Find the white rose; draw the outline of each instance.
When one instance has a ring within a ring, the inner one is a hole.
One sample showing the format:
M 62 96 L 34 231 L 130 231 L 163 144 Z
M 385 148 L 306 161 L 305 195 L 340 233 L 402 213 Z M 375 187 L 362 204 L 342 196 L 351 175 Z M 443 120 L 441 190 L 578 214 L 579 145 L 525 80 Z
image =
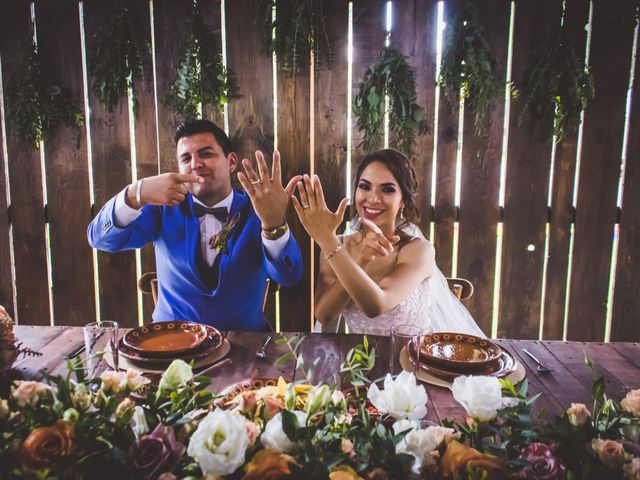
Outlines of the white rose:
M 244 463 L 246 451 L 249 441 L 245 425 L 245 419 L 241 415 L 218 409 L 208 415 L 201 421 L 189 442 L 187 453 L 197 461 L 204 474 L 221 475 L 227 475 L 232 473 Z
M 116 394 L 125 389 L 127 385 L 127 376 L 125 372 L 117 372 L 112 370 L 108 370 L 103 372 L 99 377 L 102 382 L 101 385 L 101 389 L 105 392 L 110 392 Z
M 173 361 L 162 375 L 159 384 L 159 389 L 168 389 L 173 390 L 192 379 L 193 375 L 192 369 L 190 365 L 182 360 L 177 359 Z
M 282 421 L 282 412 L 280 412 L 267 422 L 261 438 L 262 443 L 266 448 L 270 448 L 282 452 L 289 452 L 294 447 L 294 443 L 289 438 L 283 430 Z M 294 411 L 300 425 L 302 426 L 306 424 L 307 414 L 301 411 Z
M 9 408 L 8 401 L 5 399 L 0 399 L 0 419 L 3 419 L 8 416 L 10 411 Z
M 425 388 L 421 385 L 417 385 L 414 374 L 410 372 L 404 371 L 394 380 L 389 373 L 385 378 L 384 383 L 384 390 L 380 391 L 376 384 L 372 384 L 368 390 L 367 397 L 376 408 L 382 413 L 386 413 L 397 419 L 406 418 L 414 420 L 418 420 L 427 415 L 427 409 L 426 405 L 428 398 Z
M 32 381 L 15 381 L 16 388 L 13 391 L 12 395 L 20 407 L 24 407 L 28 405 L 35 406 L 40 402 L 53 394 L 53 389 L 49 386 L 40 382 Z
M 452 386 L 452 391 L 454 399 L 463 406 L 468 415 L 479 421 L 488 421 L 494 418 L 497 414 L 497 410 L 517 402 L 517 399 L 503 398 L 500 383 L 498 379 L 494 377 L 484 376 L 459 376 L 454 379 Z
M 630 462 L 626 464 L 623 468 L 624 480 L 640 480 L 640 457 L 636 457 Z
M 636 389 L 628 392 L 625 397 L 621 402 L 622 408 L 626 411 L 637 417 L 640 417 L 640 389 Z
M 140 437 L 144 435 L 149 432 L 149 427 L 146 418 L 144 410 L 141 406 L 136 406 L 131 420 L 131 427 L 135 436 Z
M 569 422 L 572 426 L 577 427 L 581 427 L 587 422 L 590 417 L 590 413 L 588 409 L 585 404 L 579 403 L 571 403 L 570 407 L 567 410 L 567 414 Z
M 401 432 L 409 430 L 404 439 L 399 442 L 396 446 L 396 453 L 404 453 L 414 457 L 414 463 L 411 470 L 415 473 L 419 475 L 426 456 L 438 448 L 441 443 L 446 440 L 448 441 L 459 436 L 454 429 L 436 426 L 432 426 L 423 430 L 418 428 L 417 423 L 407 420 L 399 420 L 393 424 L 393 430 L 396 435 Z

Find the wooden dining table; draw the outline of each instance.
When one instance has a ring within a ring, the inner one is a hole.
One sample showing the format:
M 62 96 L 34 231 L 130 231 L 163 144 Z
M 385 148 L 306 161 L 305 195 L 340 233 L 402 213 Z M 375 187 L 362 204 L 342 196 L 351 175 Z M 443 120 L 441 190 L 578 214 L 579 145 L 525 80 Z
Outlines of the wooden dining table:
M 598 375 L 604 375 L 608 396 L 618 401 L 631 389 L 640 388 L 640 343 L 630 342 L 598 343 L 497 339 L 496 343 L 508 350 L 525 366 L 529 395 L 541 394 L 533 406 L 535 411 L 548 418 L 561 413 L 574 401 L 591 405 L 592 370 L 584 363 L 585 354 L 591 359 Z M 276 341 L 280 334 L 273 334 L 275 339 L 266 346 L 266 359 L 256 356 L 268 334 L 253 332 L 229 332 L 227 339 L 231 342 L 230 364 L 211 373 L 211 388 L 215 393 L 234 383 L 257 378 L 274 378 L 281 376 L 288 381 L 304 379 L 305 371 L 313 382 L 322 381 L 332 384 L 339 380 L 339 369 L 349 350 L 363 341 L 362 335 L 293 332 L 281 334 L 294 342 L 304 336 L 298 352 L 304 360 L 304 369 L 297 368 L 293 359 L 276 365 L 278 359 L 289 350 L 286 345 Z M 23 348 L 28 347 L 43 355 L 22 357 L 16 361 L 12 374 L 15 378 L 42 379 L 44 373 L 65 375 L 67 371 L 66 355 L 84 344 L 82 327 L 69 327 L 15 326 L 15 333 Z M 436 422 L 446 418 L 461 420 L 464 416 L 464 410 L 453 398 L 450 389 L 427 384 L 428 402 L 427 419 Z M 372 380 L 383 377 L 390 367 L 390 342 L 388 337 L 368 336 L 370 348 L 375 348 L 377 358 L 374 370 L 369 374 Z M 545 373 L 538 371 L 536 363 L 524 353 L 524 348 L 536 356 L 551 372 Z

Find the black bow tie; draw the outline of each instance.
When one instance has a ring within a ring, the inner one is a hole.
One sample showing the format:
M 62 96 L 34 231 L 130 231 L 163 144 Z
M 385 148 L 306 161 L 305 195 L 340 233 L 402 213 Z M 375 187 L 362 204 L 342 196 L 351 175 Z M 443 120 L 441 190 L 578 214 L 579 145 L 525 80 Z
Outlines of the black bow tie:
M 200 204 L 194 202 L 193 206 L 194 212 L 197 217 L 201 217 L 207 214 L 212 214 L 217 219 L 221 222 L 225 222 L 228 217 L 228 211 L 227 207 L 207 207 Z

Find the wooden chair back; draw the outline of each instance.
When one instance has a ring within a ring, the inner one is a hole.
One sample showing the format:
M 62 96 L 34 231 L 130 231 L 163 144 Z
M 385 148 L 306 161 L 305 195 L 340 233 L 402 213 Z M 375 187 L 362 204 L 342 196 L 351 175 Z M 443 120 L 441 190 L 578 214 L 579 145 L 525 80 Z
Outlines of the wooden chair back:
M 468 280 L 463 278 L 446 278 L 449 288 L 460 301 L 466 300 L 472 296 L 474 292 L 474 287 L 472 283 Z

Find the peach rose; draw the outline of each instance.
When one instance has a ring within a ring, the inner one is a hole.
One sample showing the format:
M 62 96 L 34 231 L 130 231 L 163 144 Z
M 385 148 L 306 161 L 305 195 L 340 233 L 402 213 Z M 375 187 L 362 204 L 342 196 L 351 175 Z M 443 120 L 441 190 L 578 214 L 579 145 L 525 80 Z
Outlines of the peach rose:
M 259 428 L 255 423 L 245 419 L 245 427 L 249 441 L 248 448 L 251 448 L 255 443 L 261 432 Z
M 597 438 L 592 440 L 592 448 L 596 453 L 598 457 L 604 464 L 610 468 L 615 469 L 621 468 L 630 456 L 625 451 L 622 443 L 612 440 L 606 440 Z
M 350 466 L 346 465 L 340 465 L 331 471 L 329 478 L 331 480 L 361 480 L 357 473 Z
M 34 472 L 50 466 L 58 460 L 71 454 L 73 444 L 72 440 L 73 436 L 73 426 L 65 422 L 61 421 L 52 426 L 36 428 L 30 434 L 23 443 L 21 451 L 22 465 L 25 470 Z
M 269 395 L 269 396 L 264 397 L 264 401 L 265 415 L 267 419 L 274 417 L 278 413 L 284 408 L 284 402 L 281 398 Z
M 628 412 L 637 417 L 640 417 L 640 389 L 636 389 L 628 392 L 624 399 L 621 401 L 621 405 L 624 410 Z
M 499 459 L 492 455 L 484 454 L 475 449 L 466 446 L 456 440 L 452 440 L 449 444 L 442 458 L 441 464 L 442 474 L 447 478 L 457 477 L 458 474 L 470 469 L 480 477 L 486 471 L 489 478 L 495 479 L 506 478 L 507 475 L 505 467 Z
M 263 479 L 272 480 L 278 479 L 291 474 L 289 463 L 295 463 L 294 458 L 288 455 L 272 449 L 263 449 L 256 453 L 252 459 L 245 467 L 245 474 L 241 480 L 259 480 Z
M 590 413 L 588 409 L 585 404 L 579 403 L 571 403 L 570 407 L 567 410 L 567 416 L 570 424 L 575 427 L 581 427 L 588 421 L 590 417 Z
M 43 383 L 34 381 L 18 381 L 13 382 L 18 386 L 13 391 L 12 395 L 20 407 L 24 407 L 28 405 L 35 406 L 50 395 L 52 391 L 51 387 Z

